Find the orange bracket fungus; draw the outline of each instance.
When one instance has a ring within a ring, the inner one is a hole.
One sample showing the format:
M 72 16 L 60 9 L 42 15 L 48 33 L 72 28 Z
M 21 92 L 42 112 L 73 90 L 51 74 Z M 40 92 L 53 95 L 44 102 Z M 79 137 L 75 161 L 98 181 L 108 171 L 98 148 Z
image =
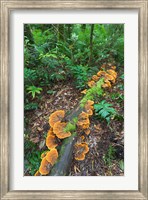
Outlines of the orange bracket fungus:
M 46 157 L 46 160 L 53 166 L 55 163 L 58 157 L 58 153 L 57 149 L 52 149 L 47 153 Z
M 40 172 L 38 171 L 33 175 L 36 176 L 41 176 Z
M 111 69 L 115 70 L 116 68 L 116 66 L 111 66 Z
M 48 149 L 52 149 L 58 146 L 57 139 L 56 141 L 56 136 L 54 135 L 48 135 L 46 138 L 46 147 L 47 145 Z
M 97 74 L 98 77 L 103 76 L 101 75 L 105 76 L 106 74 L 106 72 L 104 71 L 99 71 Z
M 95 85 L 95 81 L 92 80 L 88 82 L 88 86 L 90 87 L 93 87 Z
M 110 88 L 111 87 L 111 83 L 107 80 L 104 80 L 105 83 L 101 86 L 104 88 Z
M 71 134 L 70 132 L 65 132 L 64 130 L 67 124 L 68 123 L 62 122 L 58 122 L 54 124 L 53 131 L 56 135 L 58 138 L 63 139 L 68 137 L 72 135 Z
M 92 78 L 93 81 L 98 81 L 99 79 L 99 77 L 97 75 L 93 75 Z
M 47 131 L 47 136 L 51 135 L 54 136 L 55 134 L 53 132 L 53 128 L 50 128 L 48 132 Z
M 87 93 L 87 89 L 84 90 L 80 92 L 83 94 L 86 94 Z
M 93 115 L 93 110 L 94 108 L 93 107 L 94 101 L 88 100 L 85 105 L 84 107 L 86 112 L 89 116 Z
M 81 128 L 82 129 L 87 129 L 89 126 L 90 125 L 89 116 L 86 112 L 82 112 L 78 117 L 78 119 L 77 126 Z
M 110 69 L 111 70 L 107 70 L 107 73 L 111 75 L 116 79 L 117 78 L 117 74 L 114 70 Z
M 46 156 L 47 152 L 48 151 L 44 152 L 41 154 L 41 159 L 42 159 Z
M 85 94 L 84 98 L 80 101 L 80 105 L 76 108 L 78 108 L 75 113 L 72 113 L 69 118 L 65 118 L 65 110 L 58 110 L 50 115 L 49 120 L 50 129 L 47 134 L 46 141 L 46 145 L 50 151 L 43 152 L 41 156 L 42 160 L 39 169 L 34 176 L 46 175 L 50 173 L 50 175 L 68 175 L 69 166 L 67 167 L 71 162 L 72 158 L 73 146 L 75 149 L 75 159 L 80 161 L 84 160 L 86 155 L 89 151 L 88 145 L 85 141 L 85 137 L 90 134 L 90 121 L 89 117 L 93 114 L 94 106 L 93 108 L 94 103 L 93 98 L 97 90 L 97 95 L 99 90 L 103 91 L 101 87 L 106 88 L 110 88 L 115 81 L 117 77 L 117 73 L 115 71 L 116 66 L 114 66 L 105 71 L 105 67 L 99 71 L 96 75 L 93 75 L 91 79 L 88 83 L 89 89 L 85 89 L 80 93 Z M 61 150 L 60 148 L 59 154 L 56 148 L 61 140 L 59 139 L 66 139 L 62 143 Z M 79 137 L 76 144 L 74 145 L 76 139 L 77 133 L 80 133 Z M 77 118 L 77 121 L 70 122 L 73 116 Z M 77 132 L 73 132 L 77 127 Z M 84 133 L 86 134 L 85 136 L 84 137 Z M 58 158 L 60 154 L 59 159 Z M 74 130 L 73 128 L 74 125 Z
M 84 131 L 86 135 L 89 135 L 90 133 L 90 129 L 85 129 Z
M 85 158 L 85 154 L 88 153 L 89 149 L 88 144 L 84 142 L 83 143 L 75 144 L 75 151 L 76 149 L 75 158 L 77 160 L 84 160 Z
M 49 123 L 52 128 L 56 122 L 61 122 L 65 115 L 65 111 L 63 110 L 58 110 L 56 111 L 50 115 L 49 119 Z
M 49 174 L 51 166 L 51 164 L 47 161 L 46 157 L 44 157 L 41 162 L 41 164 L 39 168 L 39 172 L 41 175 L 45 175 Z
M 115 78 L 111 75 L 106 73 L 105 78 L 105 80 L 112 81 L 110 82 L 115 83 Z

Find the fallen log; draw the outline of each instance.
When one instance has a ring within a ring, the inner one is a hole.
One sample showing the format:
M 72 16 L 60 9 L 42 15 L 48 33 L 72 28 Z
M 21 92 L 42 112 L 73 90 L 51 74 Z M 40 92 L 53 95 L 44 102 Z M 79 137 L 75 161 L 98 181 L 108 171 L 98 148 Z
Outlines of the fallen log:
M 71 136 L 65 139 L 64 139 L 59 152 L 59 157 L 57 161 L 53 167 L 49 175 L 50 176 L 68 176 L 72 160 L 72 155 L 74 146 L 76 139 L 77 134 L 75 131 Z M 83 110 L 78 104 L 69 115 L 65 117 L 66 122 L 67 121 L 71 121 L 74 118 L 78 116 Z
M 60 150 L 59 157 L 58 161 L 56 163 L 53 167 L 50 174 L 48 175 L 51 176 L 65 176 L 69 175 L 69 172 L 72 160 L 73 147 L 75 143 L 76 139 L 76 135 L 78 134 L 74 133 L 70 136 L 70 137 L 64 140 L 62 146 Z
M 49 176 L 67 176 L 69 175 L 69 171 L 71 166 L 73 149 L 74 149 L 74 145 L 76 140 L 77 134 L 75 131 L 71 136 L 63 140 L 63 142 L 59 151 L 59 156 L 57 161 L 51 170 Z M 101 87 L 103 80 L 99 80 L 101 81 L 98 81 L 97 85 L 88 90 L 88 91 L 84 97 L 80 102 L 67 117 L 64 118 L 65 121 L 71 121 L 75 118 L 83 111 L 84 111 L 84 106 L 87 101 L 88 100 L 96 95 L 100 95 L 102 90 Z

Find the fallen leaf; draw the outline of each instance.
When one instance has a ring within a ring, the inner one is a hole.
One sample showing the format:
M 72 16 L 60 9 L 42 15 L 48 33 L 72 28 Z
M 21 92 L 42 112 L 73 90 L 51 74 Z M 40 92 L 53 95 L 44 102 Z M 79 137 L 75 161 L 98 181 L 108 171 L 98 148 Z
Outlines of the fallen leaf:
M 44 130 L 43 129 L 39 127 L 36 129 L 40 132 Z
M 34 137 L 36 138 L 31 138 L 30 141 L 32 141 L 34 143 L 38 143 L 39 141 L 39 137 Z
M 74 164 L 74 169 L 75 173 L 80 172 L 81 172 Z
M 99 123 L 98 125 L 94 125 L 94 128 L 98 130 L 101 130 L 101 127 Z
M 42 115 L 42 112 L 37 111 L 36 110 L 35 115 L 39 116 L 38 117 Z
M 39 145 L 39 149 L 41 150 L 44 146 L 45 144 L 45 140 L 42 140 Z

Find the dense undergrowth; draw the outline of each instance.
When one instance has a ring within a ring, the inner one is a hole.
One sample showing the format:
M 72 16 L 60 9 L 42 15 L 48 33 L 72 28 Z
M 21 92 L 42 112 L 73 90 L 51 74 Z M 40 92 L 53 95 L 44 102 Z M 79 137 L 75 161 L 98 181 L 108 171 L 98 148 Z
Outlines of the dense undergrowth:
M 25 162 L 24 171 L 25 175 L 33 175 L 39 167 L 41 160 L 41 153 L 45 148 L 45 140 L 49 127 L 47 123 L 50 114 L 56 110 L 65 108 L 68 114 L 74 106 L 80 101 L 83 105 L 85 100 L 81 91 L 87 88 L 87 83 L 93 75 L 97 73 L 105 63 L 108 66 L 116 65 L 118 77 L 112 88 L 105 90 L 101 96 L 95 99 L 95 114 L 92 118 L 91 131 L 90 136 L 87 137 L 89 141 L 94 132 L 95 134 L 97 129 L 93 128 L 99 124 L 105 128 L 98 133 L 97 144 L 103 139 L 103 131 L 106 133 L 110 131 L 114 138 L 121 136 L 123 131 L 123 122 L 124 118 L 123 114 L 124 106 L 124 67 L 124 26 L 120 24 L 116 25 L 106 24 L 74 24 L 76 25 L 50 24 L 43 25 L 35 24 L 26 24 L 24 27 L 24 96 L 25 110 L 24 123 L 25 127 L 24 140 L 24 150 Z M 83 175 L 78 171 L 83 171 L 84 175 L 98 175 L 108 175 L 105 171 L 107 169 L 111 170 L 111 166 L 115 165 L 122 174 L 123 170 L 124 157 L 117 160 L 119 148 L 116 146 L 123 146 L 121 144 L 115 145 L 107 136 L 103 141 L 107 141 L 102 154 L 100 154 L 98 163 L 102 162 L 102 166 L 106 166 L 105 170 L 99 173 L 94 170 L 98 167 L 94 160 L 93 174 L 92 172 L 84 173 L 85 170 L 81 170 L 79 163 L 73 162 L 70 175 Z M 121 174 L 113 171 L 112 170 L 111 175 Z M 68 85 L 68 90 L 64 90 Z M 84 162 L 90 162 L 89 159 Z M 37 118 L 33 118 L 36 114 Z M 91 141 L 89 147 L 91 149 Z M 77 166 L 78 170 L 73 166 Z M 96 154 L 96 149 L 93 153 Z

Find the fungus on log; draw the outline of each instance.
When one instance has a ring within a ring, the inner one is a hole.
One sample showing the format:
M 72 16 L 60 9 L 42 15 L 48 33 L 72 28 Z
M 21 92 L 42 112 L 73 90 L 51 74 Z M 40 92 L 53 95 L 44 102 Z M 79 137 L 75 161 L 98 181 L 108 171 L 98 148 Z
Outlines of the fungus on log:
M 90 123 L 89 119 L 89 115 L 85 112 L 82 112 L 78 117 L 78 119 L 77 126 L 82 129 L 86 129 L 89 128 Z
M 86 94 L 87 90 L 86 88 L 85 90 L 81 91 L 81 94 Z
M 84 160 L 85 158 L 85 154 L 88 153 L 89 149 L 88 144 L 84 142 L 83 143 L 75 144 L 76 151 L 75 155 L 75 159 L 78 160 Z
M 85 129 L 84 131 L 86 135 L 89 135 L 90 133 L 90 129 Z
M 111 75 L 116 79 L 117 77 L 117 72 L 113 71 L 115 70 L 109 69 L 111 70 L 107 70 L 107 73 Z
M 55 164 L 51 170 L 50 174 L 48 175 L 51 176 L 68 176 L 69 174 L 69 170 L 71 165 L 72 159 L 73 147 L 75 143 L 76 137 L 76 135 L 78 134 L 74 133 L 72 134 L 71 135 L 71 136 L 63 140 L 63 143 L 59 152 L 59 156 L 56 163 Z
M 104 71 L 99 71 L 97 74 L 98 78 L 99 77 L 106 75 L 106 72 Z
M 51 164 L 47 161 L 46 157 L 44 157 L 41 162 L 41 164 L 39 168 L 39 172 L 41 175 L 45 175 L 49 174 L 51 166 Z
M 68 123 L 62 122 L 56 122 L 53 127 L 53 131 L 59 139 L 63 139 L 68 137 L 72 135 L 71 134 L 70 132 L 65 132 L 64 130 L 67 124 Z
M 58 157 L 58 154 L 57 149 L 52 149 L 47 153 L 46 158 L 46 160 L 53 166 L 55 163 Z
M 52 128 L 56 122 L 61 122 L 65 115 L 65 111 L 63 110 L 58 110 L 56 111 L 50 115 L 49 119 L 49 123 Z
M 106 73 L 105 78 L 105 80 L 112 81 L 110 82 L 115 83 L 115 78 L 111 75 Z
M 48 151 L 44 152 L 41 154 L 41 159 L 43 159 L 46 155 Z
M 92 80 L 88 82 L 88 86 L 90 87 L 93 87 L 95 85 L 95 81 Z
M 94 101 L 88 100 L 85 105 L 84 107 L 86 112 L 89 116 L 93 115 L 94 106 L 93 108 Z
M 36 176 L 41 176 L 40 172 L 38 171 L 33 175 Z
M 85 90 L 86 94 L 80 102 L 73 110 L 70 114 L 55 122 L 53 126 L 53 131 L 55 135 L 62 139 L 63 139 L 61 147 L 60 146 L 58 152 L 60 153 L 56 162 L 53 166 L 49 174 L 47 175 L 52 176 L 65 176 L 69 175 L 69 170 L 71 165 L 73 149 L 76 139 L 77 134 L 74 132 L 75 133 L 70 133 L 71 135 L 70 137 L 64 138 L 59 137 L 59 135 L 65 135 L 64 128 L 66 125 L 65 121 L 70 123 L 74 118 L 78 117 L 77 127 L 82 128 L 86 135 L 90 133 L 89 127 L 90 123 L 89 118 L 90 114 L 91 114 L 89 110 L 93 111 L 93 106 L 94 102 L 92 101 L 94 96 L 97 95 L 101 95 L 102 93 L 102 86 L 104 83 L 105 76 L 106 72 L 105 71 L 102 71 L 98 72 L 97 77 L 99 74 L 99 79 L 96 83 L 95 81 L 91 82 L 92 86 L 94 83 L 94 86 L 86 91 Z M 83 142 L 82 142 L 80 146 L 81 146 L 81 157 L 79 157 L 78 152 L 76 154 L 76 159 L 80 160 L 84 159 L 86 154 L 89 150 L 89 148 L 87 144 Z M 63 128 L 60 124 L 64 123 Z M 79 145 L 75 146 L 78 150 Z M 59 129 L 58 130 L 58 126 L 61 126 Z M 59 132 L 61 133 L 57 133 L 57 131 Z M 60 121 L 64 121 L 65 122 L 62 122 Z
M 47 145 L 48 149 L 52 149 L 58 146 L 58 141 L 57 143 L 56 136 L 54 135 L 47 135 L 46 140 L 46 147 Z
M 72 154 L 74 146 L 76 139 L 77 134 L 75 132 L 71 134 L 71 136 L 63 140 L 62 144 L 59 150 L 59 156 L 56 163 L 55 164 L 51 170 L 49 176 L 65 176 L 69 175 L 69 171 L 71 164 L 72 158 Z M 83 97 L 86 99 L 82 99 L 83 101 L 78 104 L 73 110 L 70 114 L 64 117 L 63 121 L 67 121 L 71 122 L 74 118 L 78 118 L 78 119 L 77 125 L 79 125 L 83 128 L 83 132 L 85 130 L 87 134 L 89 132 L 88 130 L 86 131 L 89 127 L 90 122 L 88 113 L 84 112 L 85 110 L 85 104 L 88 102 L 89 105 L 92 106 L 91 109 L 93 109 L 93 101 L 88 101 L 90 99 L 87 99 L 88 95 L 86 94 L 87 96 Z M 103 85 L 103 81 L 102 79 L 98 81 L 95 87 L 97 87 L 96 93 L 97 92 L 98 95 L 98 93 L 101 88 L 102 83 Z M 87 90 L 87 93 L 91 94 L 91 92 L 92 88 Z M 93 90 L 92 95 L 95 95 L 94 91 Z M 84 140 L 84 135 L 83 138 Z
M 51 127 L 47 133 L 47 136 L 51 135 L 54 136 L 55 134 L 53 132 L 53 128 Z
M 111 86 L 111 85 L 110 81 L 106 80 L 104 80 L 105 83 L 101 86 L 104 88 L 110 88 Z
M 93 82 L 94 80 L 95 82 L 99 80 L 99 77 L 97 75 L 93 75 L 92 78 Z

